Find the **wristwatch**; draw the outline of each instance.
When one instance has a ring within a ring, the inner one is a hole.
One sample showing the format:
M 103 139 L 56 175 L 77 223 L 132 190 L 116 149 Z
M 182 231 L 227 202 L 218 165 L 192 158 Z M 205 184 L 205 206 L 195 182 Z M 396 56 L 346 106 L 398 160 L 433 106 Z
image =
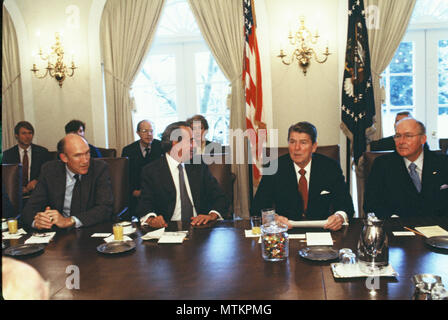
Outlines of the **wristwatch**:
M 70 219 L 73 223 L 73 227 L 76 226 L 76 219 L 75 221 L 74 217 L 71 216 Z

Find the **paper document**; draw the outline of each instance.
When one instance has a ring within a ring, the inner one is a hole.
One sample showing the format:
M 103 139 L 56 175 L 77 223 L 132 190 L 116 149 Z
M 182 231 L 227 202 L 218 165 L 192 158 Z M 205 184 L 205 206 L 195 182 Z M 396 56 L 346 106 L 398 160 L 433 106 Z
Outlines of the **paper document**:
M 35 235 L 31 236 L 30 238 L 25 241 L 25 244 L 36 244 L 49 243 L 52 239 L 56 233 L 57 232 L 48 232 L 46 233 L 42 233 L 37 236 Z
M 395 236 L 415 236 L 415 233 L 408 231 L 394 231 L 393 234 Z
M 304 234 L 288 234 L 288 238 L 291 239 L 305 239 L 306 237 L 306 235 Z
M 437 225 L 437 226 L 416 227 L 414 229 L 425 235 L 427 238 L 437 236 L 448 236 L 448 231 L 444 230 L 444 229 Z
M 309 246 L 333 246 L 333 241 L 330 232 L 319 232 L 315 233 L 306 233 L 306 238 L 308 247 Z
M 108 243 L 110 242 L 117 241 L 119 240 L 115 240 L 114 235 L 112 235 L 106 238 L 104 238 L 104 241 Z M 132 239 L 131 238 L 127 236 L 123 236 L 123 240 L 121 241 L 132 241 Z
M 90 236 L 96 238 L 96 237 L 103 238 L 108 237 L 112 234 L 110 233 L 95 233 Z
M 158 243 L 182 243 L 186 236 L 186 233 L 182 232 L 165 232 L 159 240 Z
M 261 232 L 260 234 L 254 234 L 253 235 L 252 230 L 245 230 L 245 236 L 246 238 L 250 237 L 248 238 L 255 237 L 259 237 L 261 236 Z
M 327 220 L 319 220 L 301 221 L 296 221 L 290 220 L 289 222 L 292 226 L 293 227 L 313 228 L 323 228 L 323 227 L 327 222 Z

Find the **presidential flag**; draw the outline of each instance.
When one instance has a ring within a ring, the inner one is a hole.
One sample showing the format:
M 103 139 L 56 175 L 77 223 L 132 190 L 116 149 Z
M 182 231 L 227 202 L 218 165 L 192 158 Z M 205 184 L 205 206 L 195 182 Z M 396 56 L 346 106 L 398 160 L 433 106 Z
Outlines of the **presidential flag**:
M 365 21 L 365 13 L 363 0 L 348 0 L 349 5 L 348 9 L 348 29 L 344 75 L 343 81 L 341 115 L 342 120 L 341 127 L 352 143 L 353 156 L 356 164 L 361 155 L 366 149 L 366 130 L 373 125 L 373 118 L 375 114 L 375 110 L 370 63 L 370 59 L 368 39 L 368 34 Z
M 261 179 L 262 159 L 262 145 L 266 138 L 266 126 L 262 119 L 263 104 L 262 93 L 262 81 L 260 59 L 256 31 L 255 14 L 253 0 L 243 0 L 244 22 L 245 41 L 244 60 L 243 81 L 245 86 L 246 112 L 246 129 L 254 131 L 255 135 L 249 135 L 251 153 L 253 162 L 252 167 L 253 186 L 255 191 Z

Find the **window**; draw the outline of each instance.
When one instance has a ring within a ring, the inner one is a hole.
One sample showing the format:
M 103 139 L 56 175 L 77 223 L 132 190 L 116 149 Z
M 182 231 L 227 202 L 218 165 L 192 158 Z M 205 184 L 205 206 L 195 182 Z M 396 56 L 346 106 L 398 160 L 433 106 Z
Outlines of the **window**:
M 149 119 L 155 123 L 155 136 L 159 137 L 168 124 L 177 121 L 184 120 L 195 114 L 202 114 L 208 121 L 210 129 L 206 138 L 224 144 L 228 144 L 228 133 L 230 112 L 226 105 L 227 97 L 230 91 L 229 82 L 222 73 L 201 34 L 197 24 L 186 0 L 168 0 L 162 13 L 161 20 L 148 56 L 134 83 L 132 92 L 136 103 L 136 110 L 133 114 L 134 128 L 141 119 Z
M 391 136 L 394 132 L 394 119 L 397 112 L 404 111 L 409 111 L 419 120 L 426 124 L 428 140 L 431 149 L 438 149 L 438 139 L 448 137 L 448 1 L 422 0 L 417 1 L 408 30 L 388 68 L 382 73 L 382 84 L 386 91 L 386 95 L 382 110 L 383 136 Z

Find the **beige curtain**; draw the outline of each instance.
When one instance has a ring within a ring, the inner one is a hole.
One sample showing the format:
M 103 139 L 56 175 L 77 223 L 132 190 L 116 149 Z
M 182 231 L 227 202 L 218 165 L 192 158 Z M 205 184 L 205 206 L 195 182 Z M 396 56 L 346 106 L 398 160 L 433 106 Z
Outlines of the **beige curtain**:
M 109 146 L 120 150 L 134 140 L 131 113 L 134 107 L 133 100 L 130 96 L 131 86 L 141 66 L 148 51 L 158 23 L 165 0 L 107 0 L 103 13 L 100 32 L 102 55 L 104 66 L 104 71 L 108 124 Z
M 189 0 L 189 3 L 201 31 L 216 61 L 226 77 L 231 83 L 231 93 L 229 99 L 229 107 L 231 112 L 230 129 L 240 129 L 245 130 L 245 105 L 244 90 L 242 80 L 243 61 L 244 51 L 244 37 L 243 4 L 241 0 L 210 0 L 206 1 L 200 0 Z M 236 164 L 233 160 L 232 170 L 236 175 L 236 179 L 234 189 L 234 205 L 235 215 L 242 217 L 248 217 L 249 213 L 249 177 L 247 164 Z M 234 160 L 236 159 L 236 152 L 247 152 L 242 148 L 234 148 L 232 152 Z
M 380 87 L 380 75 L 387 67 L 390 63 L 407 29 L 416 1 L 417 0 L 364 0 L 365 8 L 370 14 L 377 14 L 380 20 L 373 20 L 372 27 L 368 29 L 369 44 L 374 95 L 375 105 L 375 124 L 376 132 L 369 138 L 376 140 L 382 137 L 381 110 L 383 91 Z M 360 217 L 366 217 L 362 207 L 364 199 L 365 184 L 367 177 L 364 171 L 365 162 L 362 156 L 356 168 L 358 203 L 358 211 Z M 374 6 L 373 10 L 368 10 L 368 6 Z
M 368 33 L 371 62 L 372 78 L 375 103 L 375 126 L 376 130 L 372 138 L 376 140 L 382 137 L 381 111 L 382 97 L 382 91 L 380 88 L 380 74 L 386 69 L 393 57 L 407 29 L 409 21 L 412 15 L 416 0 L 365 0 L 365 10 L 370 6 L 376 6 L 377 9 L 372 10 L 371 13 L 378 14 L 379 22 L 375 27 L 369 28 Z
M 17 122 L 24 120 L 24 112 L 22 90 L 20 66 L 18 46 L 15 28 L 10 16 L 4 5 L 3 7 L 2 36 L 2 123 L 2 150 L 8 149 L 16 144 L 14 133 L 14 127 Z

